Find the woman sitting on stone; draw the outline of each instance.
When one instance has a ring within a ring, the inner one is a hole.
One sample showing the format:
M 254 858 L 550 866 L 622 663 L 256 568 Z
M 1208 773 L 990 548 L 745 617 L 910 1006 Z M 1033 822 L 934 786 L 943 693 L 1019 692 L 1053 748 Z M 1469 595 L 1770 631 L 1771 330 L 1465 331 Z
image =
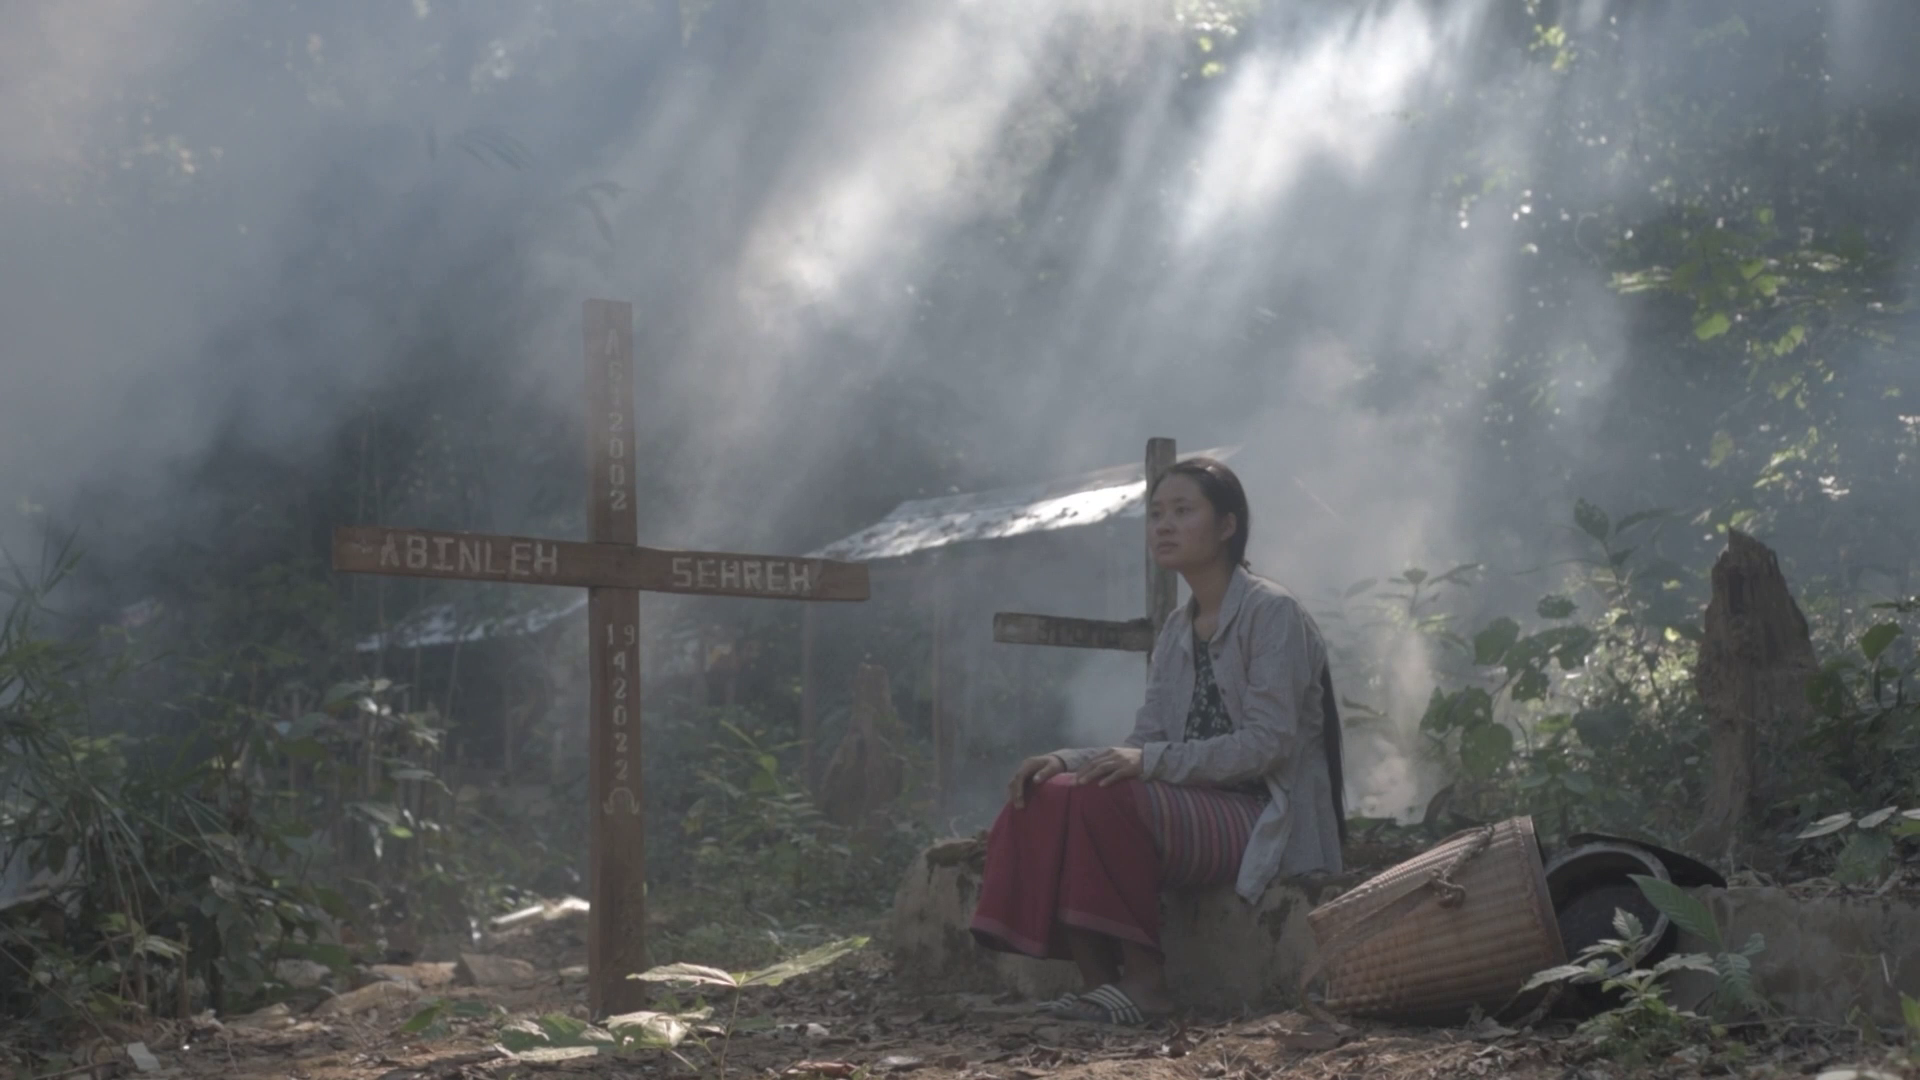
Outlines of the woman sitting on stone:
M 1075 962 L 1086 988 L 1046 1006 L 1064 1018 L 1128 1025 L 1171 1012 L 1160 939 L 1160 890 L 1232 882 L 1243 901 L 1255 903 L 1275 876 L 1341 871 L 1345 831 L 1338 723 L 1324 643 L 1314 621 L 1288 592 L 1246 570 L 1249 517 L 1244 489 L 1232 470 L 1212 459 L 1194 458 L 1175 464 L 1149 493 L 1149 535 L 1156 564 L 1183 575 L 1193 599 L 1169 617 L 1154 643 L 1144 704 L 1123 746 L 1061 751 L 1024 760 L 1009 785 L 1009 800 L 990 832 L 981 899 L 970 927 L 979 943 L 989 948 Z

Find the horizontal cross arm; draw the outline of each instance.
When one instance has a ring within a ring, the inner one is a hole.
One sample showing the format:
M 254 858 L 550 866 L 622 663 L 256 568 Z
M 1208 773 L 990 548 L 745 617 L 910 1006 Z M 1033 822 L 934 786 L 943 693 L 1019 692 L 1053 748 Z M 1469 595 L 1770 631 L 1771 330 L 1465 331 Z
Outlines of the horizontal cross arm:
M 866 565 L 798 557 L 657 549 L 636 546 L 375 526 L 341 526 L 334 530 L 332 561 L 335 571 L 460 580 L 497 581 L 558 586 L 628 588 L 652 592 L 815 601 L 860 601 L 870 596 Z
M 1148 619 L 1113 621 L 1003 612 L 994 614 L 994 641 L 1002 643 L 1086 648 L 1147 653 L 1151 651 L 1156 631 Z

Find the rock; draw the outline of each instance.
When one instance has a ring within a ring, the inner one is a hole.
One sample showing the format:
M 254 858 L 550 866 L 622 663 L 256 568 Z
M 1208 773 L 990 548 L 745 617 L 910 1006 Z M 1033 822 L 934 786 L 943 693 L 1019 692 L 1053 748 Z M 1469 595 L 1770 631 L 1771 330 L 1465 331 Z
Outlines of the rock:
M 134 1042 L 126 1045 L 128 1055 L 137 1070 L 143 1073 L 150 1073 L 159 1072 L 162 1066 L 157 1058 L 143 1042 Z
M 532 964 L 522 960 L 484 954 L 462 953 L 454 971 L 455 980 L 464 985 L 487 986 L 506 986 L 529 982 L 538 977 L 538 971 Z
M 205 1015 L 204 1022 L 216 1030 L 226 1027 L 257 1030 L 276 1030 L 293 1026 L 295 1022 L 287 1005 L 283 1001 L 237 1017 L 230 1017 L 223 1023 L 213 1018 L 210 1012 Z M 196 1017 L 196 1024 L 203 1022 Z
M 324 985 L 331 981 L 334 972 L 325 965 L 307 959 L 283 959 L 276 962 L 273 969 L 275 978 L 295 989 L 313 989 Z
M 1229 886 L 1164 895 L 1162 905 L 1163 941 L 1167 948 L 1167 974 L 1173 994 L 1185 1005 L 1232 1010 L 1259 1005 L 1284 1006 L 1293 1002 L 1298 977 L 1316 950 L 1305 916 L 1312 907 L 1358 882 L 1360 874 L 1341 877 L 1275 882 L 1254 908 L 1243 903 Z M 1079 988 L 1077 973 L 1069 962 L 1040 960 L 979 949 L 968 930 L 984 860 L 984 842 L 976 839 L 939 843 L 914 861 L 896 895 L 892 931 L 894 970 L 903 983 L 928 990 L 997 992 L 1010 989 L 1029 999 L 1045 1000 Z
M 455 981 L 457 964 L 450 962 L 421 962 L 408 965 L 373 965 L 367 970 L 379 980 L 409 982 L 425 990 L 447 986 Z
M 394 981 L 380 981 L 334 997 L 323 1002 L 314 1010 L 317 1016 L 352 1016 L 382 1008 L 398 1008 L 412 1003 L 421 996 L 421 988 L 411 983 Z

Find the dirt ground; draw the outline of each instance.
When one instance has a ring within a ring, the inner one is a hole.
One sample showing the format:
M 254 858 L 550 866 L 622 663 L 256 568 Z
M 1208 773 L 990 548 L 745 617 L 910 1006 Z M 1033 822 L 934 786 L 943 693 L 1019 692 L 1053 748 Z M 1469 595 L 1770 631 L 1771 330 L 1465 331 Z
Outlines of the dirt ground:
M 1453 1029 L 1358 1028 L 1344 1034 L 1296 1013 L 1261 1016 L 1189 1016 L 1150 1030 L 1119 1030 L 1059 1022 L 1034 1014 L 1031 1005 L 973 995 L 906 997 L 895 990 L 885 954 L 874 946 L 777 988 L 748 991 L 741 1000 L 730 1040 L 713 1020 L 702 1023 L 675 1050 L 548 1046 L 517 1053 L 504 1048 L 503 1030 L 546 1014 L 585 1018 L 583 920 L 570 918 L 517 927 L 480 946 L 486 953 L 529 963 L 502 986 L 457 985 L 450 962 L 384 970 L 384 986 L 325 1001 L 311 1012 L 283 1005 L 246 1017 L 162 1022 L 143 1032 L 117 1032 L 84 1050 L 93 1065 L 56 1070 L 0 1072 L 0 1080 L 49 1077 L 340 1080 L 471 1080 L 569 1076 L 673 1080 L 721 1075 L 862 1080 L 895 1074 L 926 1080 L 1090 1080 L 1121 1076 L 1146 1080 L 1438 1080 L 1443 1077 L 1603 1080 L 1705 1076 L 1825 1076 L 1827 1080 L 1915 1080 L 1920 1074 L 1904 1056 L 1865 1044 L 1857 1031 L 1771 1023 L 1735 1028 L 1723 1038 L 1656 1061 L 1628 1065 L 1561 1030 L 1518 1032 L 1492 1025 Z M 416 1033 L 404 1029 L 436 1005 L 435 1022 Z M 728 990 L 706 998 L 725 1018 Z M 668 1000 L 663 990 L 658 1007 L 685 1009 L 691 1000 Z M 144 1055 L 131 1053 L 121 1037 L 142 1041 Z

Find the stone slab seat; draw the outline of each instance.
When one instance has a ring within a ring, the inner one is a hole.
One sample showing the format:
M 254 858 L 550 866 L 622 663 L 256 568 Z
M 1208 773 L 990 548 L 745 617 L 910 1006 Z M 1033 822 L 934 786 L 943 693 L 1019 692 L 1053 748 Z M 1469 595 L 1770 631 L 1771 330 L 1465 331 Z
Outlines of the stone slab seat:
M 1306 912 L 1364 879 L 1363 874 L 1276 881 L 1253 908 L 1241 902 L 1229 884 L 1202 890 L 1169 891 L 1162 898 L 1163 932 L 1170 988 L 1181 1003 L 1209 1009 L 1236 1010 L 1245 1007 L 1282 1007 L 1292 1002 L 1294 985 L 1314 949 Z M 928 991 L 1015 992 L 1040 1001 L 1080 987 L 1072 964 L 1062 961 L 1044 961 L 978 948 L 967 928 L 977 901 L 985 854 L 984 840 L 973 838 L 939 843 L 916 857 L 896 894 L 891 935 L 896 977 L 909 986 Z
M 1920 998 L 1920 896 L 1847 894 L 1809 896 L 1776 888 L 1698 889 L 1735 949 L 1758 931 L 1768 946 L 1752 963 L 1762 995 L 1783 1015 L 1844 1024 L 1861 1015 L 1890 1030 L 1901 1027 L 1900 995 Z M 1276 881 L 1254 907 L 1242 903 L 1229 886 L 1164 894 L 1161 902 L 1170 987 L 1181 1004 L 1212 1010 L 1275 1009 L 1293 1005 L 1298 976 L 1316 952 L 1306 913 L 1376 873 L 1377 869 L 1337 876 Z M 908 988 L 932 992 L 1014 992 L 1041 1001 L 1078 987 L 1072 966 L 979 949 L 968 930 L 984 863 L 985 841 L 975 838 L 939 843 L 915 858 L 896 894 L 891 933 L 895 975 Z M 1675 1003 L 1692 1008 L 1713 987 L 1684 973 L 1674 987 Z M 1679 948 L 1698 952 L 1702 945 L 1683 936 Z

